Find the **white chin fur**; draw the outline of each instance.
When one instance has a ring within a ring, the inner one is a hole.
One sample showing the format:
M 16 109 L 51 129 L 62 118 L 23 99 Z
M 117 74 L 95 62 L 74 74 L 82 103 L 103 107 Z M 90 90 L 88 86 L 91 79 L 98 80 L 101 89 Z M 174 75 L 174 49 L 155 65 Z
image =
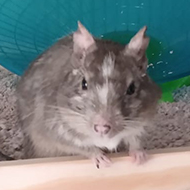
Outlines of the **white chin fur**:
M 116 150 L 119 144 L 123 138 L 124 136 L 125 135 L 121 133 L 117 135 L 112 138 L 106 137 L 108 136 L 104 137 L 100 137 L 94 138 L 94 142 L 93 140 L 94 145 L 100 148 L 106 148 L 111 151 L 114 150 Z

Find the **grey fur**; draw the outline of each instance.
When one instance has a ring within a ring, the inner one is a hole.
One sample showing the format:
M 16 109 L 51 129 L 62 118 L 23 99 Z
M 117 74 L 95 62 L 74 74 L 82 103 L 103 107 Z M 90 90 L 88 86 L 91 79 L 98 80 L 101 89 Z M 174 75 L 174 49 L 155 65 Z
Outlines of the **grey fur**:
M 107 41 L 95 39 L 96 47 L 86 53 L 84 58 L 81 51 L 77 52 L 73 51 L 73 40 L 72 35 L 59 40 L 55 45 L 54 45 L 35 60 L 20 81 L 17 88 L 18 102 L 18 107 L 21 123 L 26 135 L 28 136 L 28 140 L 25 144 L 27 154 L 25 158 L 40 157 L 47 157 L 80 154 L 91 158 L 101 153 L 103 148 L 107 148 L 111 151 L 116 148 L 122 141 L 130 145 L 130 149 L 135 150 L 141 148 L 141 144 L 139 139 L 143 132 L 143 127 L 147 125 L 151 120 L 156 109 L 157 102 L 160 97 L 160 91 L 151 79 L 139 69 L 139 65 L 147 64 L 145 54 L 142 55 L 140 60 L 136 60 L 133 54 L 124 54 L 125 47 L 119 44 Z M 93 129 L 93 120 L 97 114 L 106 115 L 112 124 L 112 128 L 109 134 L 105 137 L 108 144 L 104 144 L 104 146 L 97 146 L 102 139 L 96 135 Z M 111 74 L 105 78 L 103 70 L 103 65 L 109 56 L 112 59 L 114 68 Z M 106 84 L 108 91 L 105 105 L 101 101 L 99 89 L 102 89 Z M 132 81 L 134 81 L 136 90 L 132 96 L 126 95 L 126 91 Z M 88 90 L 82 90 L 81 83 L 84 76 L 88 83 Z M 108 146 L 112 142 L 116 144 Z

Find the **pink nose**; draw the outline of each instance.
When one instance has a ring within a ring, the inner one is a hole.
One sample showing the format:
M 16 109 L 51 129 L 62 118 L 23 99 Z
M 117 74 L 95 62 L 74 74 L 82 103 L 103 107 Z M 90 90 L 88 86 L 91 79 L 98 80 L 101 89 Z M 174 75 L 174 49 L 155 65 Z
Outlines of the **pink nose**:
M 94 126 L 94 130 L 99 134 L 108 134 L 109 130 L 110 132 L 111 126 L 106 124 L 105 125 L 101 125 L 95 124 Z

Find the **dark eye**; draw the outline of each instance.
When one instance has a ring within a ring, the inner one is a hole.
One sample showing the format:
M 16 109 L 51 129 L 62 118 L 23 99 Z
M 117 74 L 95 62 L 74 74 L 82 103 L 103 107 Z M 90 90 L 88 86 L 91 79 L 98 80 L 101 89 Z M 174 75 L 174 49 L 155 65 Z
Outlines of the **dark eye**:
M 86 78 L 83 78 L 82 83 L 82 88 L 83 90 L 87 90 L 87 83 L 85 79 Z
M 135 90 L 135 85 L 133 81 L 128 88 L 126 92 L 127 95 L 131 95 L 134 94 Z

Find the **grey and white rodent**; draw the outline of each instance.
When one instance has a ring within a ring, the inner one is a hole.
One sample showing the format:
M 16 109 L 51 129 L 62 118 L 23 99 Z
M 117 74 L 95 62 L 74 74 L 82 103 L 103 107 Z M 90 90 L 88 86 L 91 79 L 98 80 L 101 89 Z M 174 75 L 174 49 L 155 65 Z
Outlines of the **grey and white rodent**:
M 143 27 L 131 40 L 126 46 L 110 41 L 94 38 L 80 22 L 78 22 L 78 30 L 72 34 L 61 39 L 36 59 L 30 66 L 20 81 L 17 88 L 18 102 L 18 108 L 20 119 L 24 132 L 28 136 L 28 140 L 25 146 L 26 150 L 26 158 L 52 157 L 70 155 L 82 155 L 95 161 L 97 167 L 102 166 L 106 166 L 110 164 L 110 159 L 105 155 L 104 150 L 115 151 L 122 141 L 129 146 L 129 153 L 138 163 L 144 161 L 146 155 L 141 144 L 141 138 L 144 133 L 144 127 L 150 123 L 156 111 L 156 107 L 161 94 L 159 87 L 151 80 L 146 71 L 147 67 L 146 49 L 149 43 L 149 38 L 145 35 L 146 27 Z

